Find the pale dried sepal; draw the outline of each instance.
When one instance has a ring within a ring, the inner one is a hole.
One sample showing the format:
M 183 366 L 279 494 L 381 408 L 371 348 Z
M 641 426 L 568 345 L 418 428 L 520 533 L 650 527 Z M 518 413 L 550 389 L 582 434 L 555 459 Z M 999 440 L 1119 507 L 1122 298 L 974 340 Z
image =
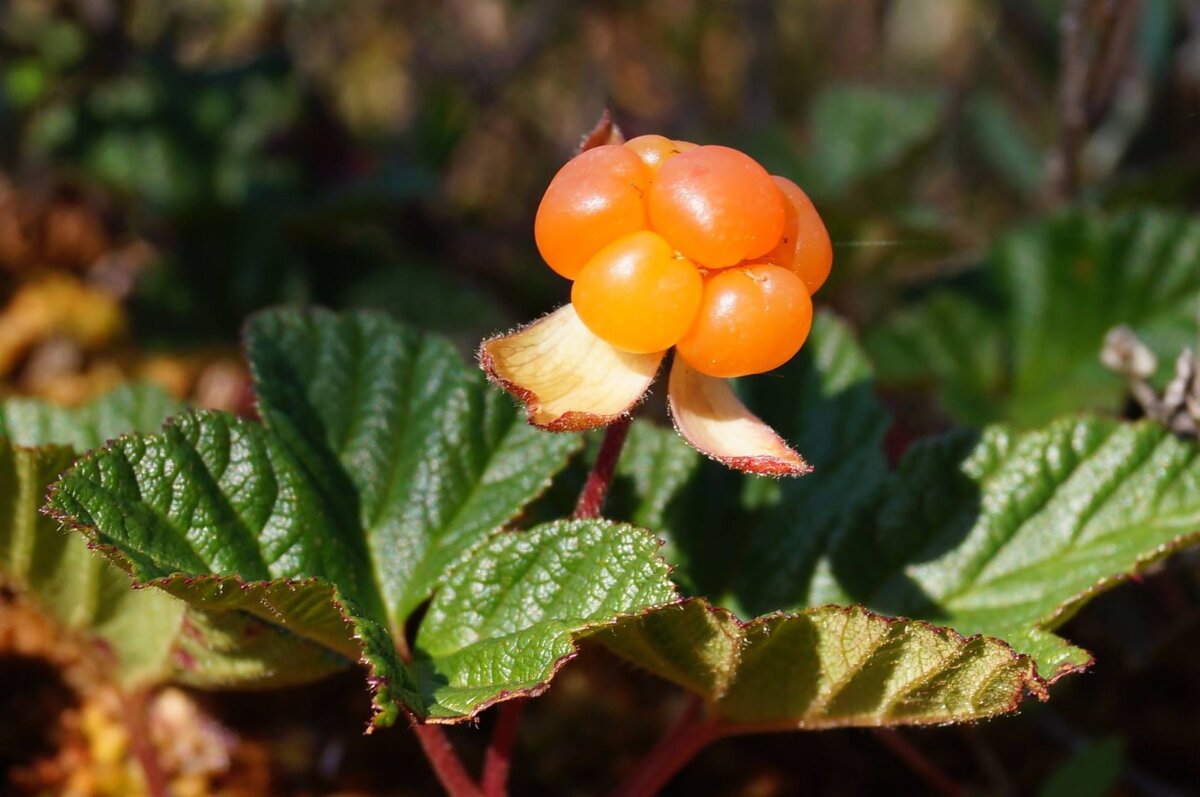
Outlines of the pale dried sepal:
M 671 369 L 668 392 L 668 402 L 675 427 L 687 443 L 705 455 L 737 470 L 760 475 L 787 476 L 803 475 L 812 469 L 797 452 L 790 448 L 773 429 L 748 410 L 734 392 L 728 380 L 707 376 L 692 368 L 677 355 Z
M 491 338 L 483 343 L 479 352 L 481 366 L 492 380 L 523 402 L 530 424 L 553 431 L 580 431 L 604 426 L 627 414 L 645 394 L 656 375 L 664 353 L 632 354 L 619 350 L 597 337 L 581 322 L 572 305 L 568 305 L 510 334 Z

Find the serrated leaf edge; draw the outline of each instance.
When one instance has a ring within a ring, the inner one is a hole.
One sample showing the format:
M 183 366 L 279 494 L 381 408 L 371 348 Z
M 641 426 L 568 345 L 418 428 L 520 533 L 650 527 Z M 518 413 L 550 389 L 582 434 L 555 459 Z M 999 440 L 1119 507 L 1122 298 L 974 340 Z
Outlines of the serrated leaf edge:
M 1067 672 L 1058 671 L 1048 679 L 1039 674 L 1036 663 L 1029 654 L 1021 653 L 1005 640 L 983 634 L 966 636 L 954 629 L 924 620 L 884 615 L 857 604 L 847 606 L 831 604 L 807 608 L 801 611 L 775 611 L 744 622 L 728 609 L 710 603 L 704 598 L 688 597 L 669 605 L 649 609 L 638 616 L 645 616 L 653 612 L 695 604 L 710 613 L 719 616 L 723 624 L 730 623 L 739 631 L 740 638 L 735 641 L 735 661 L 731 661 L 728 675 L 722 675 L 722 686 L 717 692 L 698 696 L 704 702 L 707 714 L 715 718 L 721 728 L 721 735 L 728 735 L 803 730 L 817 730 L 847 727 L 940 726 L 995 717 L 1015 712 L 1030 693 L 1043 703 L 1049 699 L 1048 687 Z M 798 721 L 752 723 L 721 720 L 719 705 L 734 682 L 742 650 L 749 632 L 772 621 L 824 614 L 829 612 L 866 617 L 870 621 L 890 626 L 901 624 L 925 629 L 962 647 L 981 640 L 995 645 L 1008 653 L 1023 675 L 1007 706 L 994 713 L 971 718 L 931 721 L 920 718 L 901 718 L 868 725 L 859 720 L 810 722 Z M 1083 665 L 1071 668 L 1070 672 L 1089 668 L 1094 661 L 1089 653 L 1089 661 Z
M 588 624 L 570 633 L 573 650 L 552 662 L 542 683 L 526 689 L 500 691 L 495 697 L 481 703 L 464 716 L 450 718 L 428 717 L 423 721 L 428 724 L 454 725 L 473 720 L 485 710 L 501 703 L 514 699 L 539 697 L 548 690 L 554 678 L 565 665 L 579 656 L 581 650 L 580 645 L 587 637 L 625 622 L 645 617 L 651 613 L 680 605 L 688 600 L 678 595 L 678 588 L 671 576 L 675 567 L 660 554 L 656 552 L 651 561 L 660 567 L 676 597 L 674 601 L 649 607 L 636 612 L 620 613 L 604 621 Z M 633 524 L 600 518 L 593 519 L 563 518 L 548 522 L 553 524 L 604 523 L 612 527 L 626 529 L 644 534 L 654 540 L 656 551 L 661 551 L 666 542 L 646 528 Z M 497 537 L 508 534 L 521 534 L 517 530 L 501 528 L 464 553 L 447 571 L 447 578 L 458 568 L 466 565 L 475 552 Z

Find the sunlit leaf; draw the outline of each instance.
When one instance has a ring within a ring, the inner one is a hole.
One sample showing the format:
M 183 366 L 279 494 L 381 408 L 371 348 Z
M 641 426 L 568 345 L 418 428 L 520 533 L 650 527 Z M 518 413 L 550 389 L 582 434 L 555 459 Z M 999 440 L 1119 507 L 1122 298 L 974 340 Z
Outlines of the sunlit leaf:
M 158 435 L 123 439 L 81 461 L 59 484 L 51 501 L 55 513 L 86 532 L 140 581 L 154 584 L 189 603 L 200 620 L 190 628 L 202 642 L 186 649 L 191 679 L 229 685 L 304 681 L 359 659 L 368 666 L 379 724 L 391 723 L 402 711 L 432 722 L 468 718 L 496 701 L 537 692 L 572 653 L 577 637 L 675 598 L 653 535 L 598 521 L 544 525 L 527 532 L 495 532 L 541 491 L 579 444 L 575 436 L 545 434 L 529 427 L 508 398 L 487 386 L 483 374 L 464 363 L 446 342 L 422 336 L 377 315 L 275 312 L 253 320 L 246 345 L 257 384 L 262 424 L 214 412 L 183 415 Z M 430 595 L 433 599 L 409 655 L 404 626 Z M 223 654 L 211 662 L 204 657 L 214 646 Z

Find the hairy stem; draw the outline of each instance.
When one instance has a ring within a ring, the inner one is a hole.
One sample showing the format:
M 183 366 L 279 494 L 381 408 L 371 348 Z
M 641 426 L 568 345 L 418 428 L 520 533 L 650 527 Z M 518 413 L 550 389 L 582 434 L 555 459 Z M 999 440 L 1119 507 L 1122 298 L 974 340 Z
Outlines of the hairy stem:
M 483 794 L 487 797 L 503 797 L 507 792 L 507 784 L 511 763 L 511 754 L 515 744 L 519 723 L 527 702 L 521 698 L 504 703 L 499 707 L 496 723 L 485 757 L 482 781 Z
M 704 716 L 701 701 L 693 696 L 687 708 L 676 723 L 637 765 L 633 771 L 613 792 L 614 797 L 651 797 L 656 794 L 704 747 L 724 735 L 720 725 Z
M 482 797 L 482 792 L 466 771 L 457 753 L 441 728 L 434 725 L 414 724 L 413 729 L 423 750 L 439 781 L 451 797 Z
M 632 419 L 628 416 L 608 425 L 599 452 L 578 500 L 573 517 L 580 519 L 599 518 L 606 497 L 625 441 L 628 434 Z
M 151 696 L 148 691 L 140 691 L 123 698 L 124 721 L 129 735 L 130 751 L 142 771 L 148 797 L 169 797 L 169 784 L 151 737 L 147 718 L 148 704 Z
M 411 727 L 431 767 L 442 786 L 451 797 L 483 797 L 480 788 L 467 772 L 460 758 L 443 730 L 440 726 L 423 724 L 415 721 Z M 407 639 L 399 633 L 396 637 L 396 648 L 401 659 L 407 663 L 412 658 Z

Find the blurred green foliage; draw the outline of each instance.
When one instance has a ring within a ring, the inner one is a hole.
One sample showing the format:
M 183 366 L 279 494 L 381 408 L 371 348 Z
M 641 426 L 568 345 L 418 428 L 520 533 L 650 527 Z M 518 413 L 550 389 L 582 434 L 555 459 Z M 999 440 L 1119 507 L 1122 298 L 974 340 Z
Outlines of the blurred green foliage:
M 1055 148 L 1056 24 L 1062 3 L 943 0 L 843 3 L 826 0 L 631 3 L 480 0 L 440 3 L 143 0 L 84 4 L 15 0 L 0 10 L 0 167 L 22 184 L 67 184 L 99 196 L 122 228 L 157 245 L 158 267 L 139 287 L 140 333 L 164 341 L 229 339 L 249 310 L 279 300 L 386 306 L 405 318 L 472 337 L 543 311 L 565 298 L 567 287 L 539 264 L 529 226 L 541 189 L 603 107 L 609 106 L 629 134 L 658 131 L 693 140 L 734 142 L 808 188 L 818 200 L 837 242 L 837 269 L 829 300 L 860 323 L 873 320 L 918 284 L 963 270 L 1000 229 L 1048 204 L 1046 165 Z M 1147 0 L 1126 49 L 1127 79 L 1101 100 L 1093 152 L 1085 151 L 1086 196 L 1095 203 L 1131 181 L 1173 180 L 1197 121 L 1187 115 L 1194 78 L 1175 57 L 1187 21 L 1170 0 Z

